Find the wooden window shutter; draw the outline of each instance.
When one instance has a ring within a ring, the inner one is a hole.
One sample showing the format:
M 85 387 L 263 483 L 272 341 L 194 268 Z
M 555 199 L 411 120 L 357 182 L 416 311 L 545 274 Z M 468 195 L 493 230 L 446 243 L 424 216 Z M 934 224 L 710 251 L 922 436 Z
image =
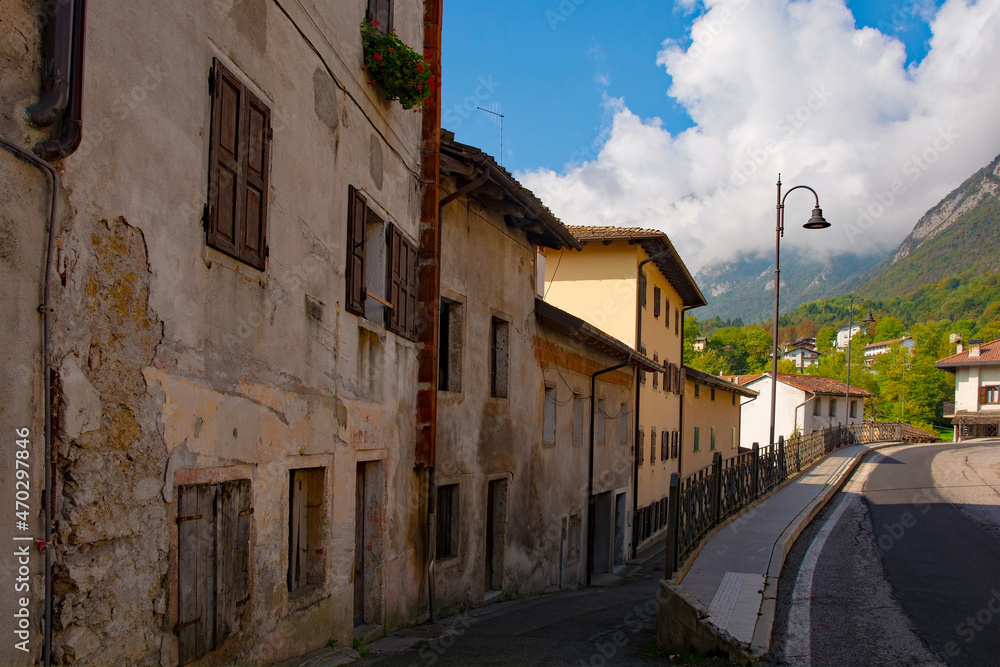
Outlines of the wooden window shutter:
M 665 311 L 664 313 L 665 317 L 664 321 L 665 323 L 665 327 L 669 328 L 670 324 L 670 310 L 671 308 L 669 299 L 665 299 Z
M 682 366 L 679 371 L 679 392 L 682 397 L 685 393 L 686 383 L 686 371 Z
M 219 646 L 226 637 L 240 630 L 239 621 L 245 605 L 249 600 L 248 574 L 249 570 L 249 539 L 251 515 L 250 480 L 244 479 L 218 484 L 217 507 L 218 530 L 216 596 L 217 601 L 216 616 L 216 639 Z
M 987 391 L 987 387 L 979 386 L 979 393 L 978 402 L 980 405 L 988 403 Z
M 367 216 L 367 200 L 361 192 L 350 186 L 349 191 L 348 223 L 347 227 L 346 296 L 346 309 L 356 314 L 364 315 L 366 293 L 365 274 L 365 227 Z
M 309 492 L 309 478 L 306 470 L 292 470 L 291 475 L 289 550 L 289 561 L 288 584 L 289 591 L 293 591 L 307 583 L 308 533 L 307 503 Z
M 178 620 L 177 627 L 179 646 L 179 664 L 184 664 L 200 657 L 215 648 L 215 581 L 216 577 L 215 534 L 215 499 L 214 486 L 205 484 L 178 487 Z
M 654 317 L 659 317 L 661 313 L 661 290 L 658 286 L 654 286 L 653 292 L 654 296 Z
M 388 225 L 387 234 L 388 252 L 387 271 L 388 301 L 394 306 L 388 310 L 387 325 L 390 330 L 414 340 L 416 336 L 417 261 L 417 247 L 409 241 L 395 225 Z
M 206 223 L 206 242 L 210 246 L 263 271 L 267 255 L 266 228 L 269 158 L 271 139 L 270 109 L 247 89 L 245 85 L 216 59 L 211 78 L 212 106 L 209 176 L 209 202 Z

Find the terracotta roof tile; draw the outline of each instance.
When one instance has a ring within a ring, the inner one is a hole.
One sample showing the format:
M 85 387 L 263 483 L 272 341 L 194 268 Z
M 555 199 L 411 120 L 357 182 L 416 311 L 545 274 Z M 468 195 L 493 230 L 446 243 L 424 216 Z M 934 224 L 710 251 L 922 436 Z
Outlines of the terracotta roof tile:
M 848 386 L 844 383 L 827 377 L 810 375 L 786 373 L 778 373 L 778 381 L 811 393 L 835 395 L 844 395 Z M 744 386 L 763 377 L 770 377 L 770 374 L 755 374 L 751 375 L 729 376 L 738 378 L 739 384 Z M 860 397 L 874 397 L 873 393 L 856 386 L 851 385 L 850 395 Z
M 940 360 L 936 363 L 936 367 L 941 368 L 962 366 L 989 365 L 1000 364 L 1000 339 L 995 340 L 987 343 L 980 344 L 980 357 L 969 357 L 970 352 L 969 348 L 962 352 Z

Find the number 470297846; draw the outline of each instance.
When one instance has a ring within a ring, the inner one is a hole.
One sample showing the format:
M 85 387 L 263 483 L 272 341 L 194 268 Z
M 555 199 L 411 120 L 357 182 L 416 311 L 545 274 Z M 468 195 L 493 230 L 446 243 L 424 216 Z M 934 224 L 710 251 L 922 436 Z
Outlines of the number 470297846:
M 29 441 L 30 431 L 26 428 L 22 428 L 15 431 L 17 438 L 15 442 L 17 446 L 15 453 L 15 474 L 16 480 L 15 485 L 16 489 L 15 496 L 15 514 L 18 520 L 18 525 L 26 527 L 29 510 L 28 500 L 30 489 L 30 465 L 28 461 L 30 457 Z

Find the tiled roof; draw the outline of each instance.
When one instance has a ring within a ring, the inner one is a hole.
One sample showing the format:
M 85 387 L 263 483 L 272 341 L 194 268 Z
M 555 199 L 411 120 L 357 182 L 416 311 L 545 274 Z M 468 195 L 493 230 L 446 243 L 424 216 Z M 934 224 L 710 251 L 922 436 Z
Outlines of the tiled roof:
M 810 393 L 830 395 L 845 395 L 847 388 L 847 384 L 827 377 L 810 375 L 785 373 L 778 373 L 778 381 Z M 752 375 L 730 376 L 738 378 L 739 385 L 747 385 L 763 377 L 770 377 L 769 374 L 756 374 Z M 860 397 L 874 397 L 873 393 L 852 385 L 850 389 L 850 395 Z
M 658 257 L 653 262 L 662 274 L 678 292 L 686 309 L 707 305 L 707 301 L 671 242 L 663 231 L 637 228 L 625 228 L 609 226 L 581 226 L 567 225 L 568 229 L 578 241 L 584 243 L 598 241 L 607 242 L 626 240 L 642 247 L 650 257 Z
M 865 350 L 879 347 L 890 346 L 900 343 L 910 338 L 911 337 L 903 337 L 895 339 L 885 341 L 875 342 L 865 346 Z
M 945 369 L 953 367 L 964 366 L 991 365 L 1000 364 L 1000 338 L 988 343 L 982 343 L 980 346 L 980 353 L 979 357 L 970 357 L 970 350 L 967 349 L 962 352 L 940 360 L 936 363 L 936 367 Z
M 711 387 L 716 387 L 726 391 L 730 391 L 739 395 L 752 398 L 757 396 L 758 392 L 733 382 L 724 376 L 715 376 L 685 365 L 684 367 L 687 378 Z

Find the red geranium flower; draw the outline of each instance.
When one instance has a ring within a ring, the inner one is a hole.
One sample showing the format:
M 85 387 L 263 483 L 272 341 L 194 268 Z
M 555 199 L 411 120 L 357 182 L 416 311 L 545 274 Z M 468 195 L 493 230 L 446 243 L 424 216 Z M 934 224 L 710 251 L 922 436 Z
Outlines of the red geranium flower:
M 422 64 L 420 63 L 417 64 L 417 69 L 418 73 L 422 73 L 424 72 L 424 68 Z
M 383 58 L 382 55 L 383 54 L 377 53 L 375 54 L 374 55 L 374 59 L 377 61 L 381 62 Z
M 377 19 L 372 21 L 372 25 L 377 27 L 380 23 Z

